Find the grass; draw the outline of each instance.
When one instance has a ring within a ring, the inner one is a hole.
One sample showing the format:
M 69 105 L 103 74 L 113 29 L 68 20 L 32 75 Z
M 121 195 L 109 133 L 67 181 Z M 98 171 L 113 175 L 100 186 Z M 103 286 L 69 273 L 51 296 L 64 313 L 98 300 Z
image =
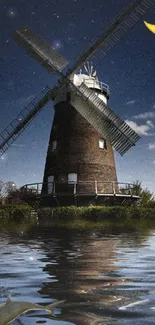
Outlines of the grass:
M 12 232 L 25 232 L 35 224 L 36 224 L 36 216 L 31 213 L 33 208 L 27 205 L 1 205 L 0 208 L 0 230 L 6 230 Z
M 118 228 L 139 229 L 139 227 L 143 227 L 142 228 L 155 226 L 155 208 L 147 208 L 134 206 L 130 207 L 123 207 L 119 206 L 115 207 L 103 207 L 99 206 L 89 207 L 79 207 L 72 206 L 68 207 L 60 207 L 52 209 L 50 208 L 43 208 L 38 211 L 38 217 L 41 224 L 48 225 L 55 227 L 76 228 L 81 228 L 85 229 L 92 228 L 107 228 L 105 229 L 114 228 Z
M 0 208 L 0 217 L 1 221 L 3 219 L 15 220 L 24 219 L 29 219 L 31 216 L 32 207 L 31 207 L 27 205 L 1 205 Z
M 38 213 L 39 224 L 52 227 L 66 228 L 77 229 L 93 229 L 95 228 L 108 230 L 113 229 L 113 230 L 120 229 L 136 230 L 141 229 L 148 228 L 147 229 L 155 227 L 155 208 L 146 207 L 140 206 L 129 206 L 131 207 L 120 206 L 112 207 L 102 206 L 80 207 L 71 206 L 67 207 L 47 208 L 42 208 L 38 209 L 37 213 Z M 0 206 L 0 229 L 6 228 L 10 229 L 25 224 L 27 228 L 28 226 L 37 222 L 36 215 L 32 215 L 32 208 L 27 205 L 7 205 L 5 206 Z

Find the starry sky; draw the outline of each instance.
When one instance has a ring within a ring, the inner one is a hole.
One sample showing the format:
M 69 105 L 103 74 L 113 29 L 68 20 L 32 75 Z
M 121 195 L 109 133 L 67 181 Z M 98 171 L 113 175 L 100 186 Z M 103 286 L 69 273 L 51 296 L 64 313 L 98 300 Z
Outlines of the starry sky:
M 78 59 L 80 54 L 92 43 L 92 39 L 100 35 L 111 19 L 131 2 L 128 0 L 26 0 L 0 0 L 0 120 L 0 132 L 46 85 L 53 87 L 57 79 L 55 75 L 50 74 L 13 41 L 12 36 L 16 29 L 23 25 L 28 25 L 35 32 L 44 38 L 50 45 L 54 47 L 72 64 Z M 119 182 L 131 182 L 137 180 L 142 181 L 142 185 L 155 192 L 155 35 L 148 31 L 143 22 L 143 17 L 131 31 L 127 33 L 124 37 L 108 55 L 96 65 L 98 78 L 110 86 L 110 95 L 109 106 L 132 127 L 140 134 L 141 138 L 135 147 L 131 149 L 122 157 L 115 151 L 115 157 Z M 0 179 L 4 181 L 14 181 L 18 186 L 28 183 L 33 183 L 42 181 L 49 136 L 54 113 L 52 101 L 50 102 L 30 124 L 4 155 L 0 160 Z M 155 24 L 155 4 L 150 11 L 144 16 L 144 20 Z

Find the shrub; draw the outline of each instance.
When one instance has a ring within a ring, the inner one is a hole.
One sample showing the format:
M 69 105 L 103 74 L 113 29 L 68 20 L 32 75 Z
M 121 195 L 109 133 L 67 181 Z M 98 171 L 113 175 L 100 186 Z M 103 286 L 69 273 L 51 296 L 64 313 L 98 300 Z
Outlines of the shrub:
M 0 206 L 0 218 L 7 218 L 17 220 L 21 219 L 30 218 L 32 209 L 30 206 L 22 205 L 4 205 Z

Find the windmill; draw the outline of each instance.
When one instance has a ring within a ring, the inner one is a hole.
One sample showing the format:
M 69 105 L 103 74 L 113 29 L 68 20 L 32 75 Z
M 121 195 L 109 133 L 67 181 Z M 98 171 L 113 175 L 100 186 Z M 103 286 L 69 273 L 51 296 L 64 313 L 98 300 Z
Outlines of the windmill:
M 63 192 L 63 184 L 79 184 L 83 182 L 85 190 L 87 182 L 108 182 L 117 183 L 117 178 L 113 151 L 112 147 L 122 155 L 126 153 L 140 138 L 131 128 L 108 107 L 109 87 L 98 80 L 97 76 L 92 64 L 87 63 L 90 57 L 99 59 L 104 57 L 119 41 L 138 21 L 152 6 L 152 0 L 134 0 L 123 12 L 112 21 L 110 25 L 95 42 L 88 49 L 71 68 L 67 69 L 68 61 L 58 53 L 55 49 L 51 47 L 41 38 L 34 33 L 28 26 L 24 26 L 18 29 L 14 36 L 15 41 L 26 50 L 28 54 L 39 62 L 48 72 L 58 74 L 60 79 L 53 89 L 46 87 L 29 105 L 25 107 L 11 123 L 6 127 L 0 135 L 0 151 L 1 155 L 5 152 L 21 133 L 50 100 L 54 100 L 55 113 L 49 143 L 44 174 L 42 193 L 50 194 L 55 193 L 54 184 L 57 183 L 57 192 Z M 84 74 L 81 69 L 79 74 L 75 73 L 84 66 Z M 86 191 L 92 192 L 90 183 Z M 58 191 L 58 184 L 61 184 L 61 189 Z

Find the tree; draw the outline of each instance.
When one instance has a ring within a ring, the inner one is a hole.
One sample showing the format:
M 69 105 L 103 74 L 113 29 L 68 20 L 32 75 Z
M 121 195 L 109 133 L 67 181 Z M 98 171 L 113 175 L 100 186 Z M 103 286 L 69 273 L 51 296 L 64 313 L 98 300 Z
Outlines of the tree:
M 8 194 L 16 189 L 17 189 L 17 184 L 16 186 L 15 182 L 11 181 L 9 181 L 5 183 L 5 192 Z
M 4 184 L 6 184 L 2 181 L 0 181 L 0 204 L 2 204 L 3 203 L 4 193 L 3 194 L 4 190 Z
M 7 182 L 6 185 L 6 190 L 7 194 L 5 202 L 7 204 L 21 204 L 25 203 L 22 199 L 21 193 L 21 189 L 16 187 L 18 186 L 13 182 Z
M 21 204 L 26 203 L 22 200 L 21 195 L 21 189 L 16 186 L 15 182 L 11 181 L 6 182 L 0 181 L 0 204 Z
M 153 193 L 148 189 L 147 188 L 143 189 L 142 184 L 141 182 L 137 180 L 134 184 L 136 187 L 136 193 L 139 197 L 140 195 L 140 199 L 139 203 L 142 205 L 155 205 L 155 198 Z

